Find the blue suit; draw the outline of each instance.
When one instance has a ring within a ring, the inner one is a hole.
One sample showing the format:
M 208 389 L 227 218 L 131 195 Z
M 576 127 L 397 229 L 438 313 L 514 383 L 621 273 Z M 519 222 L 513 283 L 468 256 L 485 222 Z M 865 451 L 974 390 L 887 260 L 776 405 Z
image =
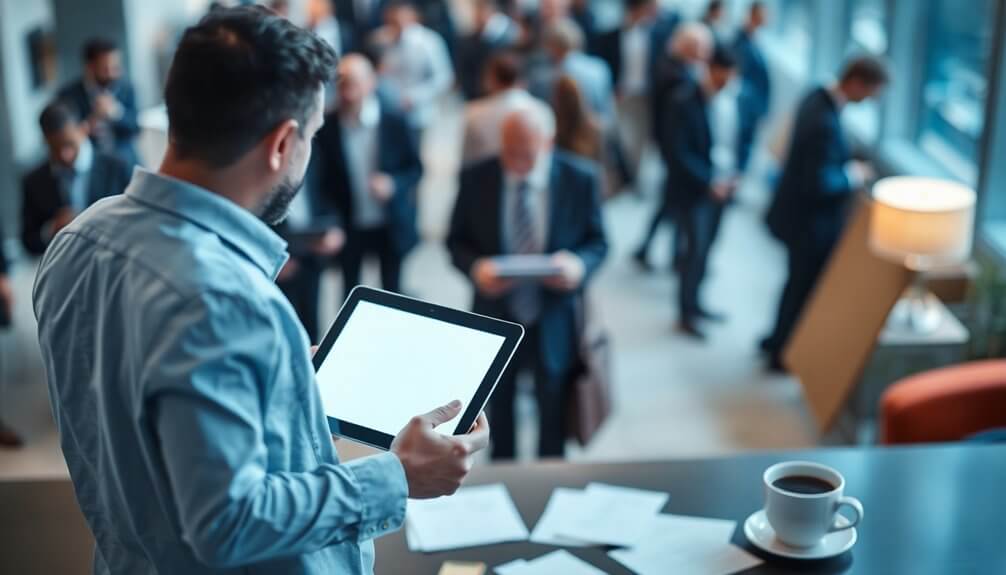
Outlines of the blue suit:
M 541 310 L 535 325 L 530 327 L 515 364 L 534 368 L 539 408 L 543 414 L 539 445 L 540 455 L 561 456 L 566 431 L 563 421 L 566 405 L 564 400 L 568 377 L 576 359 L 578 336 L 576 330 L 577 303 L 582 292 L 553 291 L 545 288 L 542 295 Z M 588 282 L 605 258 L 608 249 L 600 206 L 600 181 L 595 169 L 585 160 L 556 151 L 553 156 L 549 187 L 548 227 L 545 253 L 567 250 L 577 255 L 585 266 L 584 283 Z M 447 243 L 453 265 L 470 279 L 474 263 L 481 258 L 504 254 L 504 171 L 499 159 L 490 159 L 463 170 Z M 498 386 L 491 405 L 494 437 L 493 457 L 508 458 L 514 456 L 513 404 L 516 370 L 513 366 Z M 472 308 L 475 313 L 506 319 L 512 318 L 507 297 L 490 298 L 476 291 Z
M 134 91 L 131 85 L 126 80 L 120 80 L 110 88 L 110 92 L 118 101 L 122 108 L 122 115 L 117 119 L 108 121 L 113 141 L 113 148 L 101 150 L 116 156 L 130 167 L 139 164 L 139 158 L 133 142 L 141 130 L 138 124 L 138 113 Z M 81 120 L 87 119 L 92 113 L 93 109 L 92 99 L 83 80 L 79 80 L 64 88 L 59 94 L 58 99 L 69 106 L 78 113 Z M 97 148 L 100 143 L 93 136 L 92 138 Z
M 784 347 L 834 247 L 840 239 L 846 220 L 848 206 L 856 188 L 846 174 L 845 167 L 852 157 L 840 123 L 840 111 L 828 90 L 822 87 L 814 90 L 803 100 L 798 109 L 788 155 L 766 220 L 772 234 L 787 246 L 789 263 L 788 278 L 781 298 L 775 329 L 762 345 L 771 353 L 778 354 Z
M 753 38 L 743 29 L 738 34 L 734 44 L 734 52 L 738 59 L 741 81 L 741 90 L 738 99 L 739 128 L 738 149 L 738 170 L 744 170 L 749 160 L 758 125 L 769 109 L 771 100 L 771 82 L 766 62 L 759 47 L 755 44 Z

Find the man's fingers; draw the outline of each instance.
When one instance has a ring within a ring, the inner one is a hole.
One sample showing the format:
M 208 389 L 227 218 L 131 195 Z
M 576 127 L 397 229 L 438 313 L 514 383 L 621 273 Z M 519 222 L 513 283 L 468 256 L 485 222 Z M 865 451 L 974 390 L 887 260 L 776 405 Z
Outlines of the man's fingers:
M 487 419 L 484 413 L 478 417 L 475 425 L 469 433 L 465 435 L 456 437 L 468 447 L 470 454 L 484 449 L 488 447 L 490 438 L 490 427 Z
M 448 404 L 437 408 L 419 417 L 424 423 L 432 427 L 437 426 L 451 420 L 459 414 L 461 410 L 461 401 L 455 400 Z

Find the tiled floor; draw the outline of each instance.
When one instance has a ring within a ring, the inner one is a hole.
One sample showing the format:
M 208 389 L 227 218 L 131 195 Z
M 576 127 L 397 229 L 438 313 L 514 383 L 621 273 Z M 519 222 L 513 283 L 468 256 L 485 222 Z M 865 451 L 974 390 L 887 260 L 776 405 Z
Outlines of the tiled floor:
M 628 258 L 649 216 L 653 201 L 626 194 L 607 203 L 605 216 L 613 250 L 594 284 L 594 296 L 615 343 L 617 412 L 587 450 L 572 449 L 571 458 L 597 460 L 649 459 L 720 454 L 752 449 L 809 447 L 817 440 L 797 383 L 790 378 L 765 375 L 754 350 L 758 339 L 772 319 L 781 282 L 782 254 L 766 235 L 760 215 L 765 202 L 764 186 L 748 184 L 735 206 L 728 213 L 712 259 L 704 297 L 708 307 L 728 314 L 728 323 L 711 329 L 708 344 L 697 344 L 674 333 L 672 299 L 676 285 L 668 273 L 642 274 Z M 21 451 L 0 451 L 0 478 L 66 475 L 39 371 L 30 304 L 31 273 L 24 264 L 16 276 L 18 332 L 1 336 L 2 372 L 6 385 L 0 412 L 25 434 L 30 444 Z M 423 183 L 421 225 L 426 241 L 407 261 L 404 286 L 414 295 L 450 305 L 467 306 L 470 292 L 463 278 L 450 267 L 442 241 L 453 196 L 457 152 L 458 116 L 450 105 L 425 144 L 426 178 Z M 522 457 L 530 457 L 534 443 L 533 404 L 523 400 L 520 411 Z M 669 251 L 669 230 L 663 230 L 656 243 L 652 258 L 663 266 Z M 653 188 L 660 168 L 650 161 L 645 178 Z M 326 279 L 327 293 L 341 293 L 335 277 Z M 328 318 L 335 313 L 334 297 L 322 310 Z M 345 444 L 341 450 L 351 456 L 364 451 Z

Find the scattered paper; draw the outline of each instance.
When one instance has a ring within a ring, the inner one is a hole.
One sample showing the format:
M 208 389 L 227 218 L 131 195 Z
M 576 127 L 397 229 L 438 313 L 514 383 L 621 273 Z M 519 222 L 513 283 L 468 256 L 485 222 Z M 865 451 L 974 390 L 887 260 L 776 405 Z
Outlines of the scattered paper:
M 591 483 L 584 491 L 577 509 L 566 516 L 558 518 L 549 528 L 558 536 L 588 543 L 624 547 L 630 547 L 647 537 L 652 531 L 653 519 L 667 503 L 670 496 L 666 493 L 595 483 Z
M 604 572 L 564 550 L 559 550 L 530 561 L 519 560 L 495 568 L 496 573 L 500 575 L 605 575 Z
M 486 572 L 486 564 L 479 562 L 469 562 L 447 561 L 442 566 L 438 575 L 484 575 Z
M 535 543 L 559 546 L 581 547 L 589 544 L 559 535 L 566 521 L 577 516 L 581 511 L 582 501 L 586 494 L 583 490 L 559 487 L 555 489 L 550 498 L 542 515 L 531 534 L 530 540 Z
M 407 541 L 410 551 L 431 552 L 508 542 L 521 541 L 528 539 L 528 531 L 505 487 L 501 484 L 463 488 L 452 496 L 429 500 L 408 500 L 405 527 Z
M 668 573 L 687 573 L 691 575 L 724 575 L 748 569 L 761 564 L 762 560 L 729 542 L 737 526 L 734 521 L 675 515 L 659 515 L 651 525 L 651 535 L 637 543 L 633 548 L 613 551 L 608 555 L 638 575 L 662 575 Z

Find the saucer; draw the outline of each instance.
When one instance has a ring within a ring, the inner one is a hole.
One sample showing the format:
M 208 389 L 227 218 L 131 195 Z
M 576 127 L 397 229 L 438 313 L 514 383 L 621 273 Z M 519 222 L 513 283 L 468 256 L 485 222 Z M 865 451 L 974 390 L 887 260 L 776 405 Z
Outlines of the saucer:
M 798 548 L 787 545 L 778 540 L 774 531 L 768 521 L 764 510 L 760 510 L 749 516 L 744 525 L 744 532 L 748 540 L 757 547 L 771 554 L 787 558 L 795 559 L 814 560 L 835 557 L 851 549 L 857 541 L 858 537 L 857 530 L 853 528 L 826 534 L 817 545 L 807 548 Z M 843 527 L 851 522 L 843 516 L 838 516 L 838 524 Z

